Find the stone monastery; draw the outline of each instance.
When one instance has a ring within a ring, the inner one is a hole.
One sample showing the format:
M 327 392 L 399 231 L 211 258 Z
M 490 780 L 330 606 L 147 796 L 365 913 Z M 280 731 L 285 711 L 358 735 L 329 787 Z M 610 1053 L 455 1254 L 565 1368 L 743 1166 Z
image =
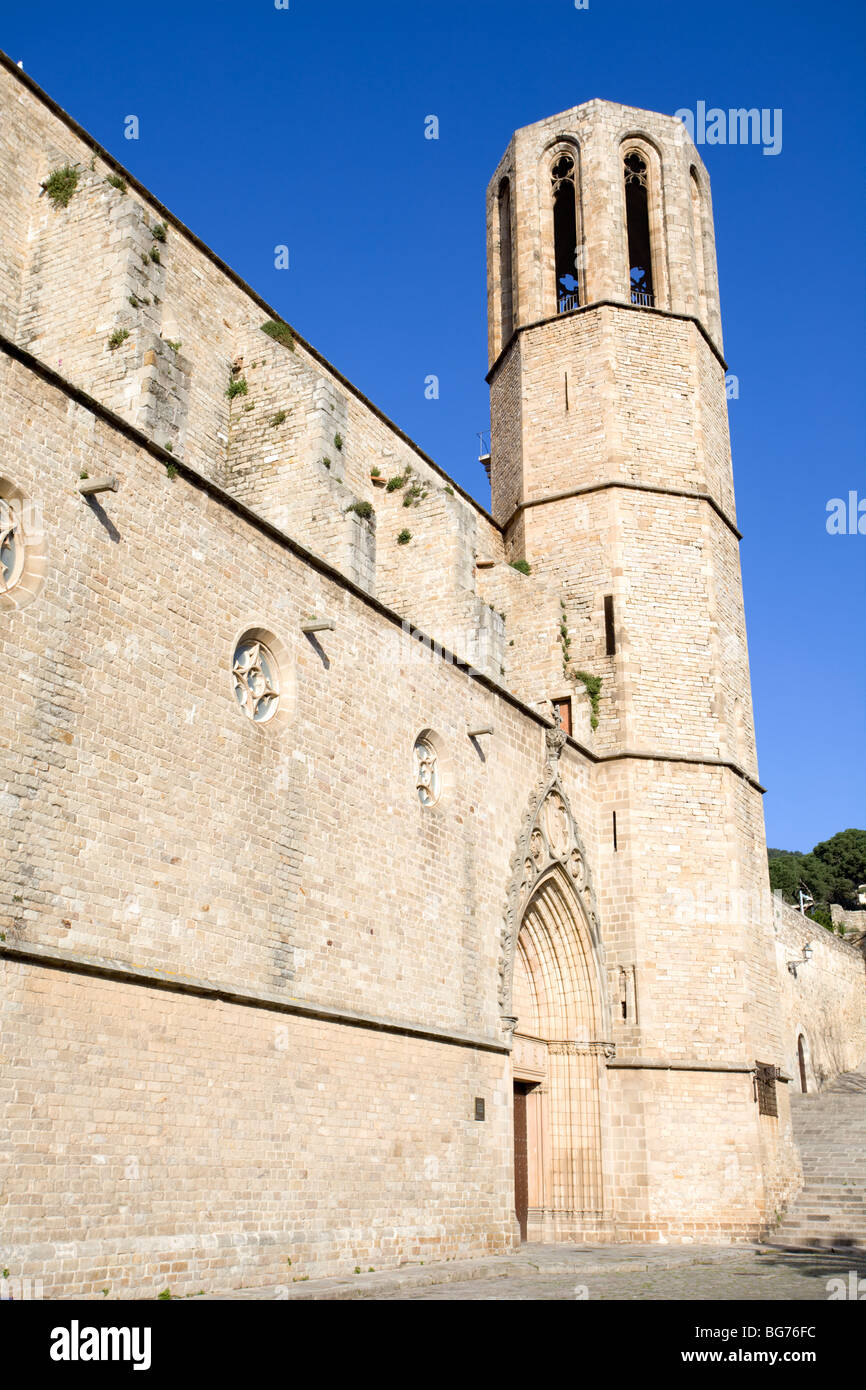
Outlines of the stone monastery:
M 47 1297 L 136 1296 L 236 1288 L 511 1249 L 516 1241 L 734 1241 L 767 1232 L 803 1182 L 789 1103 L 866 1054 L 862 955 L 773 901 L 769 890 L 738 551 L 709 177 L 679 120 L 596 99 L 516 132 L 487 189 L 491 510 L 468 495 L 6 57 L 0 66 L 0 916 L 2 1156 L 0 1254 L 11 1275 L 42 1279 Z

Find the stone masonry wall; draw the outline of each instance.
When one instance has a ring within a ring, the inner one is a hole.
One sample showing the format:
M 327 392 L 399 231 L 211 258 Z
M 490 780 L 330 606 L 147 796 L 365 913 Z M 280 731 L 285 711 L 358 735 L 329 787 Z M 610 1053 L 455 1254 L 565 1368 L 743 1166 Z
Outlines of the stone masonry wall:
M 145 989 L 4 961 L 3 1150 L 15 1143 L 16 1169 L 4 1173 L 3 1262 L 12 1274 L 42 1280 L 48 1298 L 154 1297 L 167 1287 L 174 1296 L 216 1288 L 247 1288 L 414 1262 L 505 1251 L 511 1244 L 508 1063 L 501 1056 Z M 473 1119 L 476 1095 L 486 1097 L 486 1122 Z
M 375 1030 L 286 1019 L 291 1082 L 278 1082 L 275 1020 L 165 994 L 147 1002 L 142 986 L 91 980 L 13 959 L 3 1032 L 9 1144 L 54 1174 L 34 1195 L 29 1170 L 9 1175 L 6 1228 L 17 1270 L 49 1279 L 53 1293 L 80 1293 L 104 1286 L 153 1291 L 153 1279 L 189 1293 L 218 1267 L 227 1276 L 239 1228 L 250 1227 L 245 1266 L 253 1283 L 279 1281 L 300 1250 L 304 1271 L 344 1269 L 359 1241 L 383 1260 L 502 1247 L 511 1232 L 510 1160 L 497 992 L 504 889 L 523 811 L 543 765 L 543 728 L 478 682 L 403 635 L 400 625 L 184 475 L 170 478 L 164 464 L 33 373 L 4 357 L 0 406 L 7 443 L 2 467 L 42 509 L 50 563 L 40 594 L 4 623 L 0 652 L 15 689 L 2 714 L 2 949 L 39 950 L 181 982 L 194 981 L 491 1040 L 498 1053 L 388 1037 Z M 274 722 L 257 728 L 235 707 L 230 674 L 234 642 L 250 627 L 269 631 L 281 667 L 282 705 Z M 412 741 L 426 727 L 441 736 L 446 787 L 440 806 L 422 809 L 415 788 Z M 120 489 L 88 504 L 76 491 L 81 467 L 116 475 Z M 390 1137 L 396 1167 L 360 1161 L 364 1132 Z M 594 822 L 586 777 L 572 788 L 589 844 Z M 299 625 L 311 611 L 335 620 L 335 630 L 307 639 Z M 376 1203 L 399 1204 L 398 1234 L 380 1231 Z M 466 1107 L 469 1094 L 486 1096 L 492 1124 L 482 1130 Z M 481 757 L 466 729 L 490 724 L 497 732 Z M 348 1134 L 357 1168 L 341 1220 Z M 466 1184 L 469 1171 L 484 1172 L 483 1201 Z M 316 1127 L 315 1163 L 297 1133 Z M 126 1186 L 131 1154 L 147 1177 Z M 255 1130 L 231 1118 L 261 1111 Z M 70 1228 L 69 1194 L 84 1198 Z M 49 1071 L 40 1029 L 52 1037 Z M 179 1178 L 168 1216 L 163 1194 Z
M 808 1089 L 817 1089 L 840 1073 L 860 1066 L 866 1056 L 866 960 L 861 949 L 848 943 L 773 896 L 777 972 L 783 1007 L 785 1066 L 797 1091 L 800 1085 L 797 1039 L 804 1037 Z M 811 960 L 803 963 L 803 948 L 810 943 L 813 953 Z M 788 970 L 788 962 L 799 962 L 795 976 Z

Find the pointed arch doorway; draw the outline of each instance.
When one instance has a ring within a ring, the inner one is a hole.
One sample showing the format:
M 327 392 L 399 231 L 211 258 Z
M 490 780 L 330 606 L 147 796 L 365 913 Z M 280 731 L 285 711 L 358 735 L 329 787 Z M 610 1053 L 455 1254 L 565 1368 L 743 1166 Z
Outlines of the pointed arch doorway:
M 513 1005 L 517 1021 L 513 1057 L 515 1109 L 515 1207 L 522 1240 L 578 1239 L 598 1232 L 605 1210 L 602 1153 L 601 1078 L 604 1044 L 600 1042 L 598 986 L 592 950 L 572 894 L 555 871 L 543 881 L 529 903 L 519 932 L 514 967 Z
M 502 1004 L 513 1034 L 515 1213 L 522 1240 L 551 1242 L 610 1238 L 612 1231 L 605 1181 L 607 1138 L 605 1059 L 613 1054 L 602 949 L 589 872 L 568 801 L 553 766 L 524 822 L 506 921 Z

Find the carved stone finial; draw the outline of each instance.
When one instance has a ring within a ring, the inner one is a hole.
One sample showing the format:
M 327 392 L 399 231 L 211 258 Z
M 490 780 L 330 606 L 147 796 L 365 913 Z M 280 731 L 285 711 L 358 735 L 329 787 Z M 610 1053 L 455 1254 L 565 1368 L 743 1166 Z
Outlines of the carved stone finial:
M 555 712 L 556 721 L 553 727 L 546 730 L 547 763 L 554 766 L 559 760 L 563 748 L 567 741 L 567 735 L 560 725 L 558 708 Z

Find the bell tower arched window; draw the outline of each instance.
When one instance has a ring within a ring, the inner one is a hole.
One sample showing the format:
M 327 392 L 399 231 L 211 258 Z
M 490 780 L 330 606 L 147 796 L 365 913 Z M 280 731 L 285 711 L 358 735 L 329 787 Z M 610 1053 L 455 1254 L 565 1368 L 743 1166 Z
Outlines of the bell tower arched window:
M 508 342 L 513 332 L 514 306 L 513 301 L 513 288 L 511 195 L 509 180 L 504 178 L 499 188 L 498 201 L 499 223 L 499 264 L 500 320 L 502 347 Z
M 577 191 L 576 187 L 575 162 L 570 154 L 562 154 L 556 160 L 551 169 L 555 274 L 557 295 L 557 312 L 562 313 L 578 307 L 582 301 L 578 270 Z
M 706 313 L 707 301 L 707 282 L 704 243 L 702 201 L 700 187 L 695 169 L 690 169 L 690 186 L 692 213 L 693 236 L 698 297 L 698 311 L 703 317 Z
M 649 208 L 649 175 L 646 161 L 638 151 L 633 150 L 625 155 L 624 164 L 625 195 L 630 281 L 630 297 L 633 304 L 652 307 L 655 303 L 651 247 Z

